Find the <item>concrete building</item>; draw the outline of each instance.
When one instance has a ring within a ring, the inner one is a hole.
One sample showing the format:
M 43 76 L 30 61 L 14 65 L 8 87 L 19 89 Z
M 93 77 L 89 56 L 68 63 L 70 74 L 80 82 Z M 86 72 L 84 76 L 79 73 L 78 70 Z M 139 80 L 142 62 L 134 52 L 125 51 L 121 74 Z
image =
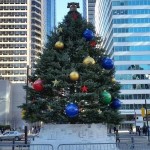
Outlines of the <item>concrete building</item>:
M 46 0 L 48 1 L 42 0 L 1 0 L 0 3 L 0 76 L 2 79 L 11 81 L 13 83 L 24 83 L 26 80 L 26 71 L 27 65 L 33 67 L 37 58 L 37 54 L 42 52 L 42 49 L 45 43 L 46 37 L 48 32 L 54 27 L 55 21 L 55 0 Z M 48 13 L 52 11 L 54 13 Z M 49 23 L 52 25 L 49 27 Z
M 23 88 L 24 84 L 18 84 L 12 83 L 9 81 L 4 80 L 0 80 L 0 125 L 11 125 L 12 128 L 17 129 L 21 129 L 24 124 L 25 126 L 25 122 L 22 120 L 21 115 L 21 109 L 17 107 L 19 106 L 23 103 L 25 102 L 25 98 L 26 94 L 25 90 Z
M 0 104 L 1 102 L 0 109 L 0 124 L 10 124 L 14 128 L 20 127 L 26 123 L 21 119 L 21 110 L 17 107 L 25 102 L 26 97 L 26 93 L 23 87 L 27 80 L 27 65 L 30 66 L 29 75 L 31 71 L 30 67 L 33 67 L 36 62 L 37 56 L 38 53 L 42 53 L 42 49 L 44 46 L 47 39 L 47 36 L 54 27 L 55 25 L 55 0 L 1 0 L 0 3 L 0 80 Z
M 103 0 L 99 1 L 97 0 L 95 7 L 95 24 L 97 33 L 103 38 L 102 46 L 107 50 L 107 54 L 109 54 L 112 58 L 114 60 L 116 72 L 115 75 L 115 79 L 121 83 L 121 88 L 120 99 L 122 102 L 122 106 L 120 110 L 124 116 L 126 121 L 122 124 L 122 128 L 127 128 L 131 124 L 138 126 L 143 126 L 143 119 L 141 115 L 141 108 L 147 106 L 148 109 L 150 109 L 150 17 L 149 19 L 150 13 L 150 0 L 118 0 L 120 1 L 112 0 Z
M 95 20 L 95 4 L 96 0 L 83 0 L 83 17 L 89 22 L 93 23 L 94 26 Z

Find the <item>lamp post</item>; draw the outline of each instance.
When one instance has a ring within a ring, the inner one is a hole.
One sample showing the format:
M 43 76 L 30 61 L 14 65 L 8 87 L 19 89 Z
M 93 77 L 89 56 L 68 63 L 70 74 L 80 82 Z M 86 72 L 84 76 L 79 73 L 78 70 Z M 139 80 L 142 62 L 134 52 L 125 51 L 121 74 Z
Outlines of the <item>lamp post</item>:
M 136 120 L 137 118 L 135 108 L 135 103 L 134 106 L 134 113 L 135 121 L 135 125 L 136 135 L 137 133 Z
M 26 105 L 28 103 L 27 99 L 28 95 L 28 84 L 29 70 L 29 66 L 27 64 L 27 77 L 26 81 L 27 79 L 26 84 Z M 24 129 L 25 137 L 25 144 L 27 144 L 28 138 L 28 130 L 26 125 Z
M 150 141 L 149 136 L 149 131 L 148 118 L 147 107 L 147 103 L 145 98 L 145 104 L 146 116 L 147 127 L 147 131 L 148 135 L 147 133 L 148 137 L 148 141 Z

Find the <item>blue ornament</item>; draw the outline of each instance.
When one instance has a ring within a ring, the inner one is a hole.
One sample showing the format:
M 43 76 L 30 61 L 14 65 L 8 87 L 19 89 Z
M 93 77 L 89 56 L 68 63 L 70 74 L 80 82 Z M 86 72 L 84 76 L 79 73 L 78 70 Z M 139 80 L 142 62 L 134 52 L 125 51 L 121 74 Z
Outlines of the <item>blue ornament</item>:
M 121 101 L 118 99 L 114 99 L 111 104 L 111 107 L 114 109 L 119 109 L 121 106 Z
M 109 70 L 113 69 L 114 65 L 113 60 L 109 58 L 104 58 L 102 61 L 102 66 L 104 69 Z
M 94 35 L 93 31 L 92 31 L 88 29 L 86 29 L 83 34 L 83 37 L 88 41 L 92 40 L 94 36 Z
M 71 103 L 67 105 L 65 109 L 66 115 L 71 118 L 76 117 L 78 115 L 79 111 L 79 109 L 77 105 L 73 103 Z

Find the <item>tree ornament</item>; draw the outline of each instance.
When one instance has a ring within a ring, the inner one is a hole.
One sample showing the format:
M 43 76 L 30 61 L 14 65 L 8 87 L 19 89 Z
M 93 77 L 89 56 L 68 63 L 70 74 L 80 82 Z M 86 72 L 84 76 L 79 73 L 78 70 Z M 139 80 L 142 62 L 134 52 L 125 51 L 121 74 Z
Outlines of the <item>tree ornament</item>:
M 63 31 L 62 27 L 59 27 L 57 30 L 58 33 L 62 33 Z
M 84 85 L 84 86 L 81 87 L 81 91 L 84 93 L 86 93 L 88 91 L 88 87 Z
M 102 60 L 102 67 L 107 70 L 109 70 L 113 69 L 114 65 L 113 60 L 109 58 L 105 58 L 103 59 Z
M 105 91 L 104 90 L 101 94 L 101 99 L 99 100 L 103 102 L 101 103 L 108 104 L 111 102 L 111 94 L 109 92 Z
M 56 80 L 52 81 L 54 87 L 57 87 L 60 81 L 59 81 L 55 79 Z
M 74 71 L 69 74 L 71 75 L 69 75 L 71 80 L 76 81 L 79 79 L 79 73 L 75 71 Z
M 119 109 L 121 106 L 121 101 L 118 99 L 114 99 L 110 105 L 113 109 Z
M 92 31 L 88 29 L 86 29 L 83 33 L 83 37 L 88 41 L 92 40 L 93 39 L 94 35 L 93 31 Z
M 112 78 L 112 82 L 115 83 L 116 82 L 115 78 Z
M 95 47 L 97 43 L 95 43 L 97 42 L 93 40 L 89 42 L 89 43 L 91 47 Z
M 72 13 L 72 18 L 76 21 L 78 18 L 78 14 L 75 12 Z
M 73 103 L 70 103 L 66 106 L 65 111 L 67 116 L 71 118 L 76 117 L 78 115 L 79 111 L 79 109 L 77 105 Z
M 64 43 L 60 41 L 57 41 L 55 44 L 55 48 L 58 49 L 63 49 L 64 47 Z
M 95 61 L 92 57 L 88 56 L 83 60 L 83 63 L 86 65 L 91 64 L 95 64 Z
M 34 90 L 38 92 L 42 91 L 44 89 L 42 80 L 39 79 L 35 81 L 32 85 Z

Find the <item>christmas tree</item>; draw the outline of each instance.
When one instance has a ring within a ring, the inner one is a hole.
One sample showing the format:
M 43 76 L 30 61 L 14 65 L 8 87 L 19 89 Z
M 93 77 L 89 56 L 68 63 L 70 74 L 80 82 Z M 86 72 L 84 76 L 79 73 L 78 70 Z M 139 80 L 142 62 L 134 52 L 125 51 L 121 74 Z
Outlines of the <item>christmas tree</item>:
M 30 76 L 30 80 L 31 86 L 25 88 L 28 92 L 27 99 L 27 103 L 22 104 L 19 108 L 22 108 L 22 118 L 30 122 L 34 122 L 41 121 L 45 123 L 98 123 L 119 124 L 122 118 L 118 110 L 118 108 L 122 105 L 118 99 L 120 87 L 120 84 L 114 80 L 114 76 L 115 70 L 113 62 L 114 61 L 105 54 L 105 50 L 100 47 L 101 43 L 101 38 L 97 37 L 93 25 L 82 18 L 81 14 L 77 10 L 80 4 L 76 3 L 68 3 L 68 7 L 70 10 L 62 22 L 58 26 L 48 39 L 48 41 L 44 49 L 42 54 L 40 54 L 35 66 L 35 70 L 34 75 Z

